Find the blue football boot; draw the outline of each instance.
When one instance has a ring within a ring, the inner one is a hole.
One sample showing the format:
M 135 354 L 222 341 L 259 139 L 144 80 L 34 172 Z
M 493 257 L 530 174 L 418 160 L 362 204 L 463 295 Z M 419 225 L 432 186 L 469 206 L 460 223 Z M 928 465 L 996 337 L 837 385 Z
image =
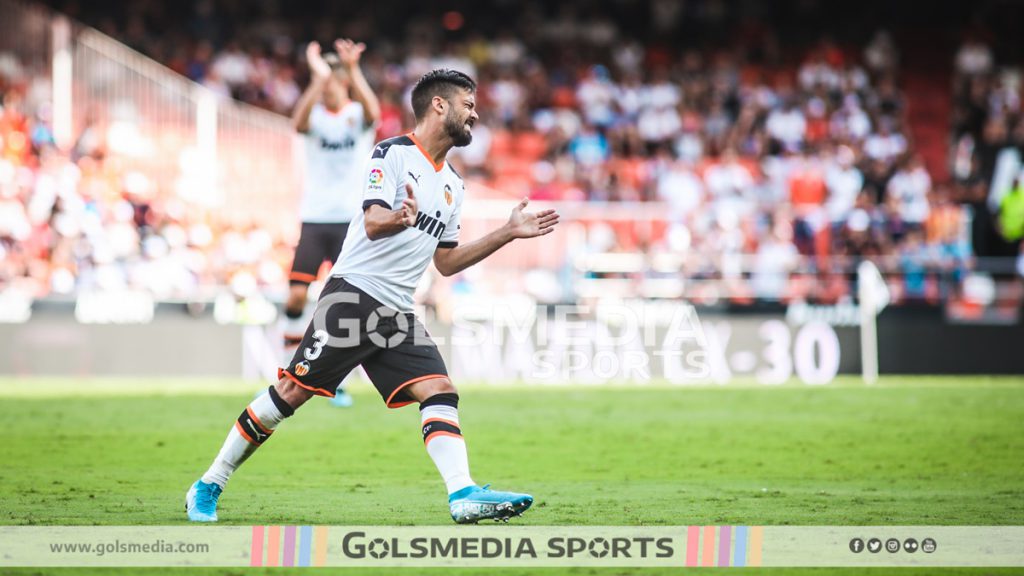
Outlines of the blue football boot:
M 219 497 L 222 491 L 221 487 L 214 483 L 206 483 L 199 479 L 192 485 L 186 494 L 185 508 L 190 521 L 199 522 L 214 522 L 218 521 L 216 510 Z
M 488 484 L 482 487 L 470 486 L 454 493 L 449 496 L 449 502 L 451 515 L 454 521 L 461 524 L 474 523 L 486 519 L 507 522 L 509 518 L 520 515 L 530 507 L 534 500 L 531 495 L 511 492 L 491 491 Z
M 339 386 L 336 390 L 335 396 L 329 400 L 332 405 L 339 408 L 347 408 L 352 406 L 354 402 L 353 398 L 343 386 Z

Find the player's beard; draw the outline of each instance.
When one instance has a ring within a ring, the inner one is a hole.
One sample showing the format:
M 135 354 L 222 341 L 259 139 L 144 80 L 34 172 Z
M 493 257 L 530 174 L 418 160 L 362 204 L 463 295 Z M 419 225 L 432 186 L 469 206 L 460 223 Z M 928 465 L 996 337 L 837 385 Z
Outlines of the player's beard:
M 444 127 L 447 134 L 452 140 L 455 147 L 463 147 L 469 145 L 472 140 L 472 132 L 466 125 L 466 121 L 459 118 L 450 110 L 445 119 Z

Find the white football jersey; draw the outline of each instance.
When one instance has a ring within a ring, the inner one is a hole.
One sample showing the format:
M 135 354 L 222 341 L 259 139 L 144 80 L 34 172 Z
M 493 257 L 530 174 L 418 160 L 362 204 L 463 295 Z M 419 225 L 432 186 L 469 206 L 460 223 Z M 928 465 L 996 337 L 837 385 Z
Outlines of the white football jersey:
M 374 204 L 396 210 L 407 196 L 406 183 L 412 186 L 418 209 L 416 224 L 392 236 L 370 241 L 366 234 L 363 211 L 359 212 L 351 223 L 340 255 L 331 272 L 331 276 L 340 276 L 382 303 L 401 312 L 413 312 L 413 293 L 438 247 L 453 248 L 458 244 L 461 207 L 465 193 L 463 180 L 447 162 L 435 165 L 413 134 L 381 141 L 374 149 L 372 156 L 364 171 L 363 210 Z
M 320 103 L 315 104 L 310 114 L 308 132 L 304 134 L 305 145 L 306 167 L 300 216 L 303 222 L 314 223 L 349 223 L 360 210 L 362 186 L 363 163 L 372 145 L 375 126 L 366 124 L 362 105 L 352 100 L 335 114 Z

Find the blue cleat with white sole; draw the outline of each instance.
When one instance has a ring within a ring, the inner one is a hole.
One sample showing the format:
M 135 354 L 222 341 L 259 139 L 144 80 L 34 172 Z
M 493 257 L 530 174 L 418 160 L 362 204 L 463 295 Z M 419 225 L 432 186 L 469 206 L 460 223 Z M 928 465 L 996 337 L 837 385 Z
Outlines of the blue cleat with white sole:
M 192 485 L 186 494 L 185 507 L 189 520 L 195 522 L 214 522 L 218 521 L 216 510 L 219 497 L 222 491 L 221 487 L 214 483 L 206 483 L 199 479 Z
M 491 519 L 495 521 L 508 522 L 509 518 L 520 515 L 530 507 L 534 500 L 531 495 L 511 492 L 491 491 L 488 484 L 482 487 L 471 486 L 458 491 L 449 496 L 449 503 L 451 515 L 454 521 L 459 524 L 476 523 L 481 520 Z

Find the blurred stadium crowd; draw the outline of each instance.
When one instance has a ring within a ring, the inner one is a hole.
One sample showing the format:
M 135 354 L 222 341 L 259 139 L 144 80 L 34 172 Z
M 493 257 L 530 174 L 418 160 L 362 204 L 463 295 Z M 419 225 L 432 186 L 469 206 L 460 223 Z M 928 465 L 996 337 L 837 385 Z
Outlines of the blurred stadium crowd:
M 291 254 L 288 244 L 257 226 L 233 227 L 196 215 L 187 202 L 163 192 L 151 176 L 127 166 L 123 159 L 107 150 L 102 123 L 82 131 L 68 155 L 57 150 L 49 123 L 49 109 L 45 104 L 31 111 L 25 99 L 25 85 L 0 82 L 4 105 L 0 121 L 0 283 L 36 297 L 70 295 L 80 291 L 142 289 L 161 299 L 183 299 L 214 296 L 219 286 L 232 285 L 239 293 L 251 293 L 258 285 L 269 286 L 284 284 Z
M 571 3 L 547 10 L 541 4 L 500 1 L 448 11 L 385 1 L 372 10 L 354 10 L 344 4 L 197 0 L 189 12 L 152 0 L 120 5 L 70 1 L 50 3 L 220 94 L 287 115 L 308 78 L 302 55 L 305 40 L 350 36 L 370 44 L 362 67 L 384 104 L 379 136 L 397 135 L 413 125 L 406 104 L 412 83 L 431 67 L 459 68 L 478 79 L 481 115 L 471 146 L 454 154 L 464 173 L 495 188 L 536 199 L 589 202 L 666 202 L 669 226 L 663 236 L 635 241 L 611 235 L 590 248 L 607 252 L 657 250 L 688 253 L 687 275 L 722 278 L 734 298 L 801 298 L 832 303 L 851 293 L 851 270 L 865 256 L 902 275 L 897 298 L 936 301 L 944 296 L 938 277 L 959 278 L 982 256 L 1017 256 L 1024 236 L 1024 193 L 1019 176 L 992 192 L 998 156 L 1007 150 L 1024 150 L 1020 71 L 991 36 L 973 34 L 969 23 L 952 22 L 959 48 L 941 67 L 947 70 L 951 109 L 939 163 L 926 163 L 910 126 L 900 36 L 854 16 L 844 36 L 844 20 L 828 18 L 830 3 L 786 2 L 771 13 L 757 3 L 642 1 Z M 105 145 L 103 129 L 85 128 L 68 155 L 55 149 L 46 99 L 39 98 L 16 60 L 0 57 L 0 151 L 0 283 L 24 282 L 36 296 L 99 287 L 139 286 L 163 297 L 186 297 L 201 287 L 241 283 L 247 286 L 283 286 L 291 252 L 283 240 L 257 228 L 225 228 L 189 218 L 189 210 L 145 174 L 125 169 Z M 397 27 L 391 18 L 407 12 Z

